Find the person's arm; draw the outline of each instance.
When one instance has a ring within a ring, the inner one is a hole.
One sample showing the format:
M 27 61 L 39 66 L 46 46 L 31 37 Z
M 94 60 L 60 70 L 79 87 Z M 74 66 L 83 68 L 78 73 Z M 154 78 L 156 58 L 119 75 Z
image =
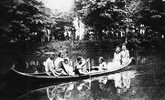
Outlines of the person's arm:
M 44 62 L 43 63 L 44 67 L 45 65 L 45 70 L 46 74 L 50 76 L 49 70 L 49 66 L 48 63 L 49 65 L 48 61 L 49 63 L 48 59 Z
M 115 59 L 115 52 L 114 54 L 112 62 L 113 61 L 114 63 Z
M 127 52 L 127 58 L 130 58 L 130 55 L 128 49 Z
M 82 65 L 81 63 L 82 68 L 85 64 L 88 64 L 86 63 L 90 60 L 88 59 L 84 62 L 83 63 Z
M 48 70 L 47 61 L 43 62 L 43 64 L 45 67 L 45 71 L 48 72 Z
M 82 74 L 87 74 L 84 72 L 80 69 L 78 69 L 79 73 Z
M 79 73 L 82 74 L 86 74 L 86 73 L 82 71 L 82 69 L 83 65 L 78 65 L 77 68 Z
M 64 65 L 62 61 L 61 63 L 60 63 L 65 73 L 69 75 L 69 74 L 66 69 L 65 66 L 66 68 L 65 63 Z

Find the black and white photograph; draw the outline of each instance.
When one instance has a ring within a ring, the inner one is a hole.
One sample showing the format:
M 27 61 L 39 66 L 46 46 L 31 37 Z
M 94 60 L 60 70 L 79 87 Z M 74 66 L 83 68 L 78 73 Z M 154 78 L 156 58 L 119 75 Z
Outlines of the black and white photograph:
M 0 100 L 165 100 L 165 0 L 0 0 Z

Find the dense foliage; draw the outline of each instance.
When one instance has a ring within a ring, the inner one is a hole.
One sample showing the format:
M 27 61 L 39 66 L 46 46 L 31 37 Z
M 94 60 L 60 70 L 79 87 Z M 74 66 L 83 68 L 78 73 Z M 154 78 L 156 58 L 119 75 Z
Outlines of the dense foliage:
M 22 42 L 20 43 L 27 42 L 34 42 L 36 43 L 41 42 L 43 37 L 52 36 L 54 36 L 53 35 L 57 37 L 61 30 L 64 31 L 64 26 L 67 25 L 71 25 L 71 24 L 73 20 L 73 12 L 67 13 L 62 13 L 58 11 L 53 11 L 50 9 L 45 7 L 43 3 L 38 1 L 39 0 L 1 0 L 0 3 L 0 14 L 1 12 L 0 19 L 0 32 L 1 30 L 0 39 L 0 43 L 4 44 L 9 43 L 15 43 Z M 51 32 L 50 33 L 51 30 L 56 30 Z M 59 27 L 57 30 L 56 27 Z M 59 28 L 59 31 L 55 31 L 58 30 Z
M 158 32 L 162 33 L 163 32 L 164 34 L 165 24 L 165 1 L 163 0 L 144 0 L 143 3 L 143 8 L 140 13 L 141 14 L 141 18 L 139 18 L 139 20 L 140 22 L 145 24 L 145 25 L 150 27 L 150 29 L 151 29 Z
M 69 12 L 65 12 L 53 11 L 50 9 L 45 7 L 43 3 L 36 0 L 1 0 L 0 3 L 0 32 L 1 30 L 0 39 L 0 43 L 23 42 L 29 41 L 34 42 L 41 42 L 42 38 L 47 36 L 48 34 L 52 39 L 53 35 L 58 41 L 64 39 L 63 34 L 65 30 L 65 26 L 71 27 L 75 16 L 79 18 L 78 19 L 83 21 L 86 27 L 85 28 L 87 34 L 92 30 L 94 35 L 98 40 L 120 38 L 124 36 L 127 37 L 124 39 L 131 39 L 135 37 L 138 38 L 147 38 L 156 37 L 160 38 L 163 33 L 164 35 L 165 26 L 164 28 L 165 6 L 165 2 L 161 0 L 76 0 L 75 5 L 75 9 Z M 141 32 L 142 28 L 145 32 Z M 141 36 L 141 34 L 145 35 L 147 36 Z
M 46 13 L 45 12 L 47 9 L 43 5 L 42 3 L 34 0 L 23 1 L 21 2 L 13 1 L 9 0 L 5 1 L 2 0 L 0 3 L 1 11 L 0 21 L 1 39 L 2 42 L 22 42 L 26 40 L 32 40 L 32 38 L 37 37 L 41 37 L 42 33 L 41 29 L 52 22 L 53 22 L 50 18 L 50 16 Z
M 114 40 L 114 37 L 120 38 L 124 36 L 125 36 L 125 40 L 127 41 L 127 38 L 132 41 L 133 38 L 137 40 L 137 38 L 139 42 L 143 40 L 149 40 L 160 39 L 164 33 L 164 19 L 165 12 L 164 14 L 165 6 L 165 2 L 162 0 L 78 0 L 76 4 L 77 9 L 77 13 L 78 15 L 81 19 L 85 23 L 87 30 L 91 31 L 91 27 L 95 35 L 101 40 L 107 37 L 113 38 Z M 121 35 L 123 36 L 118 36 Z
M 81 17 L 87 27 L 91 27 L 94 28 L 96 33 L 101 40 L 103 36 L 104 35 L 102 31 L 108 31 L 109 34 L 112 34 L 112 32 L 123 31 L 126 33 L 126 28 L 130 28 L 132 25 L 136 25 L 137 20 L 139 16 L 138 12 L 141 10 L 141 1 L 139 0 L 115 0 L 117 1 L 109 0 L 79 0 L 77 3 L 79 13 L 78 11 L 78 13 Z

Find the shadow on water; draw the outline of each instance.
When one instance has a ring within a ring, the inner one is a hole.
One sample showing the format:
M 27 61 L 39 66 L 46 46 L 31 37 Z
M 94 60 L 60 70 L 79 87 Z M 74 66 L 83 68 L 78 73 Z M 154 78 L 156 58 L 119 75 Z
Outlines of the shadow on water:
M 118 100 L 122 99 L 122 95 L 125 93 L 129 92 L 131 90 L 129 90 L 131 86 L 132 80 L 136 75 L 137 74 L 136 71 L 127 71 L 119 73 L 105 76 L 97 77 L 80 81 L 75 81 L 67 83 L 63 83 L 50 86 L 43 88 L 39 88 L 41 89 L 34 90 L 17 98 L 19 100 L 99 100 L 104 99 L 108 100 L 110 99 L 114 100 Z

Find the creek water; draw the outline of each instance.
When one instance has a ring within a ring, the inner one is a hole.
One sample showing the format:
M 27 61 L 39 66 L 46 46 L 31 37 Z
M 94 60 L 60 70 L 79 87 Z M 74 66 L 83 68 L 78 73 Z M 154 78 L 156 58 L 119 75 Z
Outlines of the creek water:
M 103 76 L 87 79 L 85 80 L 73 81 L 66 83 L 59 83 L 59 82 L 47 84 L 28 84 L 28 85 L 24 82 L 17 84 L 16 80 L 15 80 L 14 76 L 10 75 L 10 71 L 9 70 L 9 75 L 5 75 L 0 85 L 1 94 L 0 96 L 1 100 L 57 100 L 164 100 L 165 98 L 165 78 L 163 77 L 165 70 L 163 66 L 165 65 L 165 64 L 155 64 L 155 62 L 147 62 L 147 64 L 135 65 L 131 68 L 129 70 L 118 73 Z M 86 53 L 82 55 L 81 53 L 74 53 L 71 55 L 69 55 L 69 57 L 73 62 L 77 56 L 82 56 L 86 59 L 89 58 L 91 59 L 91 64 L 96 66 L 97 64 L 98 66 L 98 59 L 100 56 L 104 57 L 104 58 L 107 63 L 111 61 L 113 57 L 113 50 L 103 47 L 101 47 L 96 44 L 95 46 L 94 44 L 91 50 L 91 46 L 87 47 L 85 53 L 86 51 Z M 16 64 L 17 69 L 21 71 L 28 72 L 40 72 L 44 71 L 44 66 L 41 64 L 46 60 L 47 56 L 44 55 L 38 58 L 35 58 L 35 60 L 24 62 L 20 62 Z M 156 66 L 160 66 L 161 69 L 155 70 Z M 145 62 L 145 59 L 143 59 L 143 62 Z M 155 74 L 157 73 L 162 73 L 160 74 Z
M 118 73 L 111 75 L 109 75 L 98 77 L 93 78 L 79 81 L 74 81 L 66 83 L 63 83 L 46 87 L 38 89 L 22 96 L 18 98 L 20 99 L 18 100 L 115 100 L 124 99 L 122 95 L 123 95 L 128 92 L 133 93 L 138 91 L 134 91 L 130 90 L 133 77 L 134 79 L 137 73 L 135 72 L 137 71 L 126 71 L 124 72 Z

